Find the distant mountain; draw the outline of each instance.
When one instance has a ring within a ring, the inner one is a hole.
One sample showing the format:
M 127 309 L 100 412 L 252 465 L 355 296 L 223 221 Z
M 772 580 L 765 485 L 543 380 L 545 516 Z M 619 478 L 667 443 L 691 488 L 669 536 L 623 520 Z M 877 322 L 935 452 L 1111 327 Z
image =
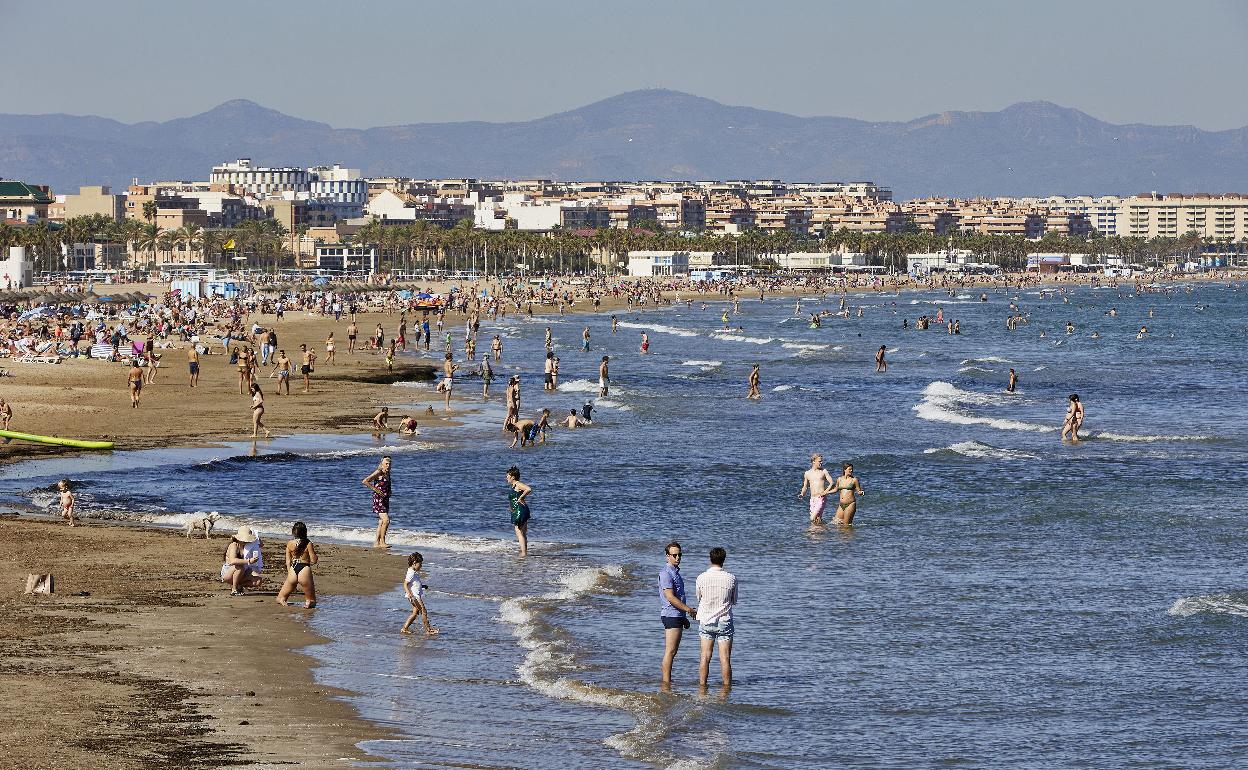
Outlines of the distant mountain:
M 431 123 L 363 129 L 341 129 L 289 116 L 245 100 L 232 100 L 199 115 L 157 123 L 126 124 L 99 117 L 0 114 L 0 176 L 53 185 L 55 192 L 74 191 L 79 184 L 104 184 L 123 189 L 131 180 L 206 179 L 212 164 L 245 156 L 262 165 L 308 165 L 341 163 L 374 176 L 525 178 L 572 180 L 703 179 L 777 178 L 792 181 L 871 181 L 891 187 L 899 199 L 929 195 L 1131 194 L 1147 190 L 1198 192 L 1243 191 L 1248 184 L 1248 128 L 1209 133 L 1190 126 L 1114 125 L 1048 102 L 1019 103 L 997 112 L 945 112 L 905 122 L 872 122 L 836 117 L 802 117 L 721 103 L 671 90 L 645 90 L 626 93 L 574 110 L 520 123 Z

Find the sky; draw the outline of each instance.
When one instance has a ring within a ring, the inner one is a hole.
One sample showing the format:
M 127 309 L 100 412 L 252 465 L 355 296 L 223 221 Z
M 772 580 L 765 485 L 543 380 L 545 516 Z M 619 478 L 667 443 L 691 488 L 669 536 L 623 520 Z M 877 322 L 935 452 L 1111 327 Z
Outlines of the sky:
M 874 120 L 906 120 L 948 110 L 996 110 L 1020 101 L 1047 100 L 1113 123 L 1191 124 L 1210 131 L 1248 125 L 1248 99 L 1243 99 L 1243 53 L 1248 35 L 1248 3 L 1225 0 L 934 1 L 682 0 L 487 0 L 424 2 L 417 0 L 209 0 L 205 2 L 117 0 L 0 1 L 0 21 L 7 27 L 0 112 L 92 114 L 132 122 L 191 116 L 231 99 L 245 98 L 291 115 L 351 128 L 423 122 L 530 120 L 640 88 L 672 88 L 719 101 L 806 116 L 831 115 Z

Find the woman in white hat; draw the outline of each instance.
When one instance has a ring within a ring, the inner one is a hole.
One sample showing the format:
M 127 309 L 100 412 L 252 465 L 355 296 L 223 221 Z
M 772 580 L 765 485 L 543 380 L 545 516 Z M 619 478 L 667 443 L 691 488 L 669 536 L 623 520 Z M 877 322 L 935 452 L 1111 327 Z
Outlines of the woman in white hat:
M 252 588 L 257 587 L 262 581 L 261 573 L 263 566 L 260 538 L 248 525 L 239 528 L 226 548 L 221 573 L 222 582 L 228 583 L 232 586 L 231 596 L 243 595 L 243 587 Z

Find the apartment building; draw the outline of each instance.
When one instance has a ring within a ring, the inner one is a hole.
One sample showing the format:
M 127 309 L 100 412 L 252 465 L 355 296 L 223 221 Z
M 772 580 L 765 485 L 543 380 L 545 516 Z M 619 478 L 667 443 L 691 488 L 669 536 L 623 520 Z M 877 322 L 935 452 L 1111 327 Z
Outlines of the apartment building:
M 68 194 L 64 196 L 64 218 L 71 218 L 83 216 L 100 215 L 119 222 L 125 215 L 125 196 L 112 194 L 111 189 L 107 186 L 81 186 L 77 194 Z
M 312 177 L 308 169 L 296 167 L 256 167 L 248 157 L 214 166 L 211 171 L 210 181 L 214 184 L 229 185 L 240 188 L 251 195 L 266 196 L 288 191 L 295 192 L 309 192 Z
M 1248 241 L 1248 195 L 1234 194 L 1213 195 L 1201 193 L 1190 195 L 1175 193 L 1164 195 L 1149 193 L 1124 199 L 1122 203 L 1121 235 L 1144 238 L 1170 237 L 1176 238 L 1193 231 L 1207 240 L 1220 241 Z

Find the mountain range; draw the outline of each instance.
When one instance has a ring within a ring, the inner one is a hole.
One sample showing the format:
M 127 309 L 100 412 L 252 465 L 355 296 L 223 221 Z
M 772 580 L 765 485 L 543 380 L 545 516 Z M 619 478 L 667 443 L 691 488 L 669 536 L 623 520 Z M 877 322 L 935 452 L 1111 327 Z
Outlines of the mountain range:
M 340 129 L 287 115 L 246 100 L 233 100 L 198 115 L 161 122 L 124 123 L 96 116 L 0 114 L 0 177 L 51 185 L 55 192 L 74 192 L 79 184 L 107 184 L 123 190 L 132 180 L 204 180 L 214 164 L 246 156 L 265 166 L 343 164 L 373 176 L 509 178 L 546 178 L 558 180 L 779 179 L 790 181 L 870 181 L 892 188 L 898 199 L 926 196 L 1132 194 L 1145 191 L 1218 192 L 1242 191 L 1248 178 L 1248 128 L 1208 132 L 1191 126 L 1115 125 L 1049 102 L 1022 102 L 995 112 L 943 112 L 903 122 L 876 122 L 838 117 L 806 117 L 736 106 L 671 90 L 651 89 L 625 93 L 577 109 L 529 121 L 425 123 L 364 129 Z

